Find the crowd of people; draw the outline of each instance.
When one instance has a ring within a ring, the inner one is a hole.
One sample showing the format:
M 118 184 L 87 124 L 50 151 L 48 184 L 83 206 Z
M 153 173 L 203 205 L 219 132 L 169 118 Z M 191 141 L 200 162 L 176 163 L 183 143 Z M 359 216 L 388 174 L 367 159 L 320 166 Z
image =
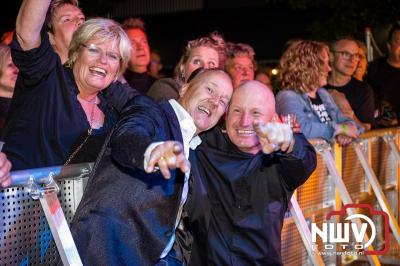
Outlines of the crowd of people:
M 277 83 L 273 82 L 268 68 L 257 65 L 254 49 L 248 44 L 227 42 L 220 33 L 213 32 L 188 42 L 172 77 L 161 76 L 161 55 L 156 51 L 151 51 L 143 21 L 139 18 L 129 18 L 121 24 L 111 19 L 101 18 L 86 19 L 76 0 L 24 0 L 17 15 L 15 31 L 6 34 L 0 47 L 0 117 L 1 139 L 5 144 L 0 156 L 0 184 L 4 187 L 11 185 L 10 171 L 83 162 L 96 162 L 71 225 L 71 231 L 84 265 L 281 265 L 280 237 L 285 213 L 294 190 L 305 182 L 316 167 L 316 153 L 308 139 L 319 138 L 346 146 L 366 131 L 380 127 L 397 125 L 400 107 L 397 85 L 400 81 L 400 26 L 393 26 L 388 38 L 388 56 L 373 62 L 368 66 L 365 48 L 362 43 L 350 36 L 341 37 L 328 44 L 311 40 L 290 40 L 279 62 Z M 290 114 L 296 116 L 295 124 L 287 124 L 280 117 Z

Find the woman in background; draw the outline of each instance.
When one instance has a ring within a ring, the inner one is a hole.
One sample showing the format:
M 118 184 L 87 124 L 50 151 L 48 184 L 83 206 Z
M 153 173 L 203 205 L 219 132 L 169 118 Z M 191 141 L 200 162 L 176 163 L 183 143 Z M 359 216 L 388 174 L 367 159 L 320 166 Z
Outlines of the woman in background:
M 2 130 L 5 124 L 11 101 L 14 91 L 16 81 L 18 74 L 18 69 L 12 61 L 10 47 L 4 44 L 0 44 L 0 130 Z
M 357 128 L 355 122 L 349 118 L 343 116 L 330 95 L 323 87 L 327 84 L 327 78 L 330 70 L 329 61 L 329 49 L 325 44 L 315 41 L 300 40 L 292 42 L 280 59 L 280 75 L 281 89 L 276 98 L 276 106 L 278 114 L 295 114 L 301 128 L 302 133 L 308 138 L 320 138 L 330 141 L 336 140 L 342 145 L 346 145 L 359 136 L 362 132 L 362 128 Z
M 164 78 L 157 81 L 150 87 L 147 95 L 158 101 L 162 100 L 177 99 L 179 95 L 179 90 L 182 85 L 187 82 L 193 71 L 199 68 L 209 69 L 210 68 L 218 68 L 223 69 L 225 64 L 226 59 L 225 42 L 221 35 L 215 32 L 214 32 L 206 36 L 188 42 L 179 62 L 175 68 L 174 74 L 174 78 Z

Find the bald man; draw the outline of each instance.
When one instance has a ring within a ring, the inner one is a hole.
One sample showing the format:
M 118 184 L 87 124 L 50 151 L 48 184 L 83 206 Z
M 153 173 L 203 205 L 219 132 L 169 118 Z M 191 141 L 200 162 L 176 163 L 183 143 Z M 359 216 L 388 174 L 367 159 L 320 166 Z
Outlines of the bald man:
M 186 208 L 189 219 L 189 227 L 194 239 L 189 265 L 281 265 L 281 231 L 285 213 L 294 190 L 305 182 L 316 166 L 316 155 L 313 148 L 301 133 L 287 134 L 288 125 L 272 122 L 276 116 L 274 95 L 265 85 L 257 81 L 246 81 L 234 91 L 228 111 L 226 123 L 226 131 L 216 128 L 202 136 L 202 143 L 190 156 L 192 167 L 191 191 Z

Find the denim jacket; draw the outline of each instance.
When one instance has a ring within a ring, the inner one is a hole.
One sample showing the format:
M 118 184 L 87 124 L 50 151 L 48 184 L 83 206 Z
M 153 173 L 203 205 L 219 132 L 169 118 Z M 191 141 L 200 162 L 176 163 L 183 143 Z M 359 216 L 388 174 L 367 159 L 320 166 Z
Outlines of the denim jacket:
M 356 124 L 353 120 L 343 115 L 326 89 L 320 88 L 317 92 L 325 106 L 328 113 L 332 120 L 326 124 L 322 123 L 319 118 L 318 115 L 311 106 L 311 101 L 306 93 L 301 94 L 293 90 L 281 90 L 276 97 L 276 109 L 278 114 L 287 114 L 291 113 L 296 115 L 297 120 L 301 127 L 301 131 L 308 139 L 317 138 L 321 138 L 331 142 L 335 136 L 335 131 L 337 124 L 346 123 Z M 357 126 L 358 132 L 362 134 L 363 128 Z

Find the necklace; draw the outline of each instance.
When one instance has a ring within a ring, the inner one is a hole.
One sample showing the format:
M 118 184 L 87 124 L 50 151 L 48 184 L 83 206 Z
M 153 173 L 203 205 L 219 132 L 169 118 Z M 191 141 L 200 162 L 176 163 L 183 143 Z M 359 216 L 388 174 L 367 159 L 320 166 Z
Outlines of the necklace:
M 78 93 L 77 98 L 78 100 L 81 104 L 81 101 L 92 103 L 90 118 L 89 123 L 90 128 L 88 129 L 86 138 L 83 141 L 71 154 L 68 158 L 64 164 L 64 166 L 68 165 L 75 156 L 81 149 L 87 141 L 88 139 L 91 135 L 93 130 L 94 116 L 95 111 L 95 107 L 97 103 L 97 95 L 94 99 L 90 100 L 86 100 L 80 97 Z

